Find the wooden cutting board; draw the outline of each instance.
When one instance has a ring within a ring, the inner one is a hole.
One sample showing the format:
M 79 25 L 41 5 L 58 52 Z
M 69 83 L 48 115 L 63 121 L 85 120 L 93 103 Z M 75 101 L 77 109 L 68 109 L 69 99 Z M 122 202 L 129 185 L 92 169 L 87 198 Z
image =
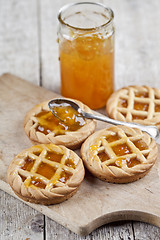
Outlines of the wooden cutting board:
M 74 232 L 80 235 L 86 235 L 101 225 L 114 221 L 123 220 L 135 220 L 147 222 L 156 225 L 160 227 L 160 206 L 159 202 L 160 196 L 160 156 L 158 156 L 157 162 L 145 177 L 133 183 L 125 184 L 113 184 L 101 181 L 94 177 L 87 171 L 84 181 L 76 194 L 68 200 L 60 204 L 48 206 L 37 205 L 25 202 L 28 205 L 42 213 Z M 9 74 L 6 74 L 0 77 L 0 170 L 0 188 L 14 197 L 18 198 L 13 192 L 7 183 L 6 176 L 7 167 L 12 159 L 16 155 L 22 150 L 31 146 L 33 146 L 25 134 L 23 128 L 23 121 L 25 113 L 35 105 L 43 101 L 48 100 L 57 96 L 58 95 L 45 89 L 34 85 L 28 82 Z M 97 130 L 108 126 L 107 124 L 98 122 Z

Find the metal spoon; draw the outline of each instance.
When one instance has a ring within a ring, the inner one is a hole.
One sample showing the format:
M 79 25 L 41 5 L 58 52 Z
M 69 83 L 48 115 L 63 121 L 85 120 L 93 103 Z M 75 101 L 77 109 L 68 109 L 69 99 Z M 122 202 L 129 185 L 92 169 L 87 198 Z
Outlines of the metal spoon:
M 51 100 L 48 104 L 49 108 L 53 115 L 60 119 L 61 121 L 65 121 L 59 117 L 54 111 L 54 107 L 58 107 L 60 103 L 63 106 L 70 106 L 83 116 L 84 118 L 100 120 L 111 124 L 118 125 L 122 125 L 127 126 L 133 128 L 137 128 L 149 134 L 153 139 L 157 140 L 160 134 L 158 128 L 155 126 L 146 126 L 134 123 L 124 122 L 112 119 L 106 116 L 93 114 L 88 113 L 83 111 L 78 104 L 73 101 L 66 99 L 60 98 L 56 98 L 58 99 Z

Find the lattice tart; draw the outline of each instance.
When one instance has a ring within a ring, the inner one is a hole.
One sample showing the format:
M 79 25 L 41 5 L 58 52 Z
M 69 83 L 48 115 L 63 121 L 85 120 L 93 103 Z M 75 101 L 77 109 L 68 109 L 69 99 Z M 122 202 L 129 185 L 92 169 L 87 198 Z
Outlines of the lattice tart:
M 96 127 L 96 122 L 93 120 L 88 120 L 90 119 L 85 120 L 81 115 L 72 108 L 66 108 L 67 116 L 67 120 L 70 120 L 69 123 L 63 122 L 54 116 L 49 110 L 48 105 L 48 101 L 38 104 L 26 114 L 24 121 L 24 129 L 27 135 L 34 144 L 45 143 L 43 144 L 49 143 L 53 143 L 59 145 L 63 145 L 72 149 L 79 148 L 81 144 L 87 137 L 93 133 Z M 73 100 L 85 111 L 91 113 L 92 111 L 85 105 L 78 101 Z M 64 114 L 63 116 L 64 119 Z
M 100 179 L 106 181 L 114 183 L 127 183 L 132 182 L 141 178 L 147 174 L 155 162 L 157 157 L 158 150 L 155 141 L 146 133 L 144 133 L 137 129 L 133 129 L 123 126 L 116 126 L 98 131 L 91 135 L 83 144 L 81 150 L 81 154 L 85 165 L 91 173 Z
M 156 125 L 160 130 L 160 90 L 155 88 L 153 88 L 146 86 L 128 86 L 130 87 L 125 87 L 119 90 L 112 94 L 107 103 L 106 108 L 107 112 L 110 117 L 120 121 L 133 122 L 145 125 Z
M 83 180 L 84 176 L 84 168 L 82 160 L 78 156 L 77 154 L 63 146 L 57 146 L 53 144 L 40 144 L 42 145 L 37 145 L 23 151 L 14 158 L 9 166 L 7 175 L 8 179 L 8 182 L 15 193 L 21 198 L 26 201 L 48 205 L 62 202 L 67 199 L 71 197 L 77 190 Z

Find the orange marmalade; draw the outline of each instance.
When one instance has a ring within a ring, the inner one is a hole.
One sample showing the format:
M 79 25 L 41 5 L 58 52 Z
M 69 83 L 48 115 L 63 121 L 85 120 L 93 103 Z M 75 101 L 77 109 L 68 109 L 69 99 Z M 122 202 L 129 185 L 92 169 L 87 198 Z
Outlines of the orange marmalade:
M 64 134 L 65 131 L 76 131 L 85 125 L 86 122 L 82 115 L 80 114 L 70 106 L 66 106 L 60 105 L 59 107 L 55 107 L 55 112 L 58 116 L 60 118 L 55 117 L 50 111 L 43 111 L 34 116 L 38 119 L 38 126 L 37 124 L 36 130 L 45 134 L 46 135 L 53 131 L 55 132 L 55 135 L 59 135 Z
M 100 34 L 96 33 L 94 34 L 92 33 L 91 35 L 87 34 L 88 35 L 83 34 L 69 40 L 64 39 L 60 44 L 60 58 L 61 80 L 61 94 L 66 97 L 69 97 L 80 100 L 94 110 L 105 106 L 107 100 L 112 93 L 114 89 L 114 48 L 113 46 L 114 42 L 113 35 L 107 38 L 104 37 Z

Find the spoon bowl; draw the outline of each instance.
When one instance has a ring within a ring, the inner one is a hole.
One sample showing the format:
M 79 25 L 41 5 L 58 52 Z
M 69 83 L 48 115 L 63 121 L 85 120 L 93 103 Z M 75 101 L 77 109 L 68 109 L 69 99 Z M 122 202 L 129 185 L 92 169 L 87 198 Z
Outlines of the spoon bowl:
M 50 101 L 49 100 L 48 106 L 53 115 L 59 119 L 64 122 L 64 119 L 63 119 L 59 116 L 55 110 L 58 107 L 66 107 L 70 106 L 74 109 L 81 114 L 81 109 L 78 104 L 73 101 L 66 99 L 61 98 L 58 98 L 54 99 Z
M 79 113 L 85 118 L 92 119 L 94 119 L 106 122 L 111 124 L 118 125 L 122 125 L 127 126 L 133 128 L 137 128 L 149 134 L 152 138 L 156 140 L 159 138 L 160 134 L 158 128 L 155 126 L 147 126 L 135 123 L 125 122 L 120 121 L 112 119 L 106 116 L 94 114 L 88 113 L 82 110 L 78 104 L 71 100 L 63 98 L 58 98 L 51 100 L 48 104 L 49 108 L 53 115 L 59 119 L 64 122 L 64 120 L 58 116 L 54 108 L 59 107 L 65 107 L 69 106 L 71 107 Z

